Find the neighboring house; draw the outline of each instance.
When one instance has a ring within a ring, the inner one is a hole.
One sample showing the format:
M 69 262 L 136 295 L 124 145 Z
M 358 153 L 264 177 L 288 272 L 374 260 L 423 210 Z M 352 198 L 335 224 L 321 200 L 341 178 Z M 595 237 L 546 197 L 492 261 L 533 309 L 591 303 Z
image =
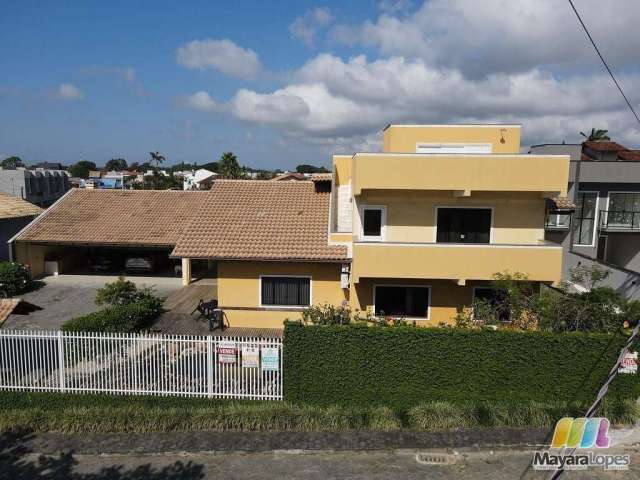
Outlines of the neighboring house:
M 0 193 L 0 261 L 7 261 L 10 259 L 8 242 L 12 237 L 25 227 L 44 210 L 24 200 L 9 195 L 5 193 Z
M 70 189 L 69 177 L 67 172 L 63 170 L 51 170 L 39 169 L 31 170 L 23 168 L 11 169 L 0 169 L 0 191 L 9 195 L 23 199 L 41 207 L 47 207 L 53 203 L 63 195 Z
M 16 259 L 33 265 L 34 272 L 41 273 L 47 256 L 81 259 L 89 251 L 117 251 L 121 257 L 144 250 L 181 262 L 184 285 L 190 283 L 203 262 L 217 263 L 217 298 L 232 327 L 282 327 L 283 319 L 298 319 L 305 308 L 314 304 L 351 305 L 351 309 L 414 320 L 423 326 L 449 322 L 476 297 L 492 298 L 491 281 L 497 272 L 525 273 L 531 281 L 548 284 L 560 281 L 562 268 L 562 246 L 544 241 L 545 204 L 550 201 L 559 208 L 565 201 L 570 157 L 563 155 L 520 155 L 520 126 L 506 125 L 420 126 L 391 125 L 384 130 L 384 152 L 333 156 L 333 174 L 318 175 L 301 181 L 216 180 L 210 191 L 192 192 L 150 191 L 73 191 L 13 240 Z
M 271 180 L 275 181 L 301 181 L 306 180 L 309 178 L 304 173 L 290 172 L 285 172 L 287 173 L 283 173 L 276 176 Z
M 66 170 L 66 167 L 62 164 L 58 162 L 41 162 L 36 164 L 31 167 L 33 169 L 37 169 L 37 168 L 49 170 Z
M 183 190 L 209 190 L 217 176 L 217 173 L 204 169 L 200 169 L 189 173 L 183 174 Z
M 640 299 L 640 150 L 630 150 L 615 142 L 608 141 L 600 142 L 587 141 L 582 144 L 547 144 L 531 146 L 530 152 L 536 154 L 563 153 L 571 156 L 568 195 L 577 206 L 574 218 L 566 214 L 550 212 L 546 224 L 546 238 L 563 246 L 565 250 L 563 278 L 569 279 L 570 271 L 574 266 L 600 264 L 612 271 L 606 283 L 631 298 Z

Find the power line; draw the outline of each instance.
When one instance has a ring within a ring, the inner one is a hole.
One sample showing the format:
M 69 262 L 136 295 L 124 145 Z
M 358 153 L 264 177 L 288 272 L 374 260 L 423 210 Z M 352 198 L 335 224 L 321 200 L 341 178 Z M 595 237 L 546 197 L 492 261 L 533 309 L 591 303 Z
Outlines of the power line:
M 615 77 L 612 71 L 605 60 L 603 56 L 599 50 L 596 44 L 574 5 L 572 0 L 568 0 L 571 6 L 584 30 L 595 50 L 605 67 L 626 103 L 638 122 L 640 124 L 640 118 L 632 106 Z

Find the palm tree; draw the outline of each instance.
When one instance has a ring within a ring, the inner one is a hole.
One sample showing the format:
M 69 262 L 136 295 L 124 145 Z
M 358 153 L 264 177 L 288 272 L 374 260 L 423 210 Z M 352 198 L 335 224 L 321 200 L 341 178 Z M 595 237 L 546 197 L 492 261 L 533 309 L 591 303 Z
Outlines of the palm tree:
M 579 133 L 588 140 L 586 141 L 596 141 L 594 142 L 610 141 L 611 139 L 607 134 L 609 130 L 602 129 L 598 129 L 592 128 L 591 133 L 588 135 L 582 132 Z
M 150 165 L 155 164 L 154 175 L 153 174 L 155 189 L 159 189 L 159 176 L 158 171 L 161 164 L 167 159 L 157 151 L 155 152 L 150 152 L 151 159 L 149 160 Z
M 238 179 L 243 177 L 242 169 L 238 163 L 236 155 L 231 152 L 224 152 L 220 158 L 218 165 L 218 172 L 221 178 L 234 179 Z

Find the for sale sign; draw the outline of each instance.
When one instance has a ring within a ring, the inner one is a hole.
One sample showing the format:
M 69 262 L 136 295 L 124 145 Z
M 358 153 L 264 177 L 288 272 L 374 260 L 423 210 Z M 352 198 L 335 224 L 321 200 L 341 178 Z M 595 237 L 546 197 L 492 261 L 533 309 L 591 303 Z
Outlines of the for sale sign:
M 638 352 L 626 352 L 618 369 L 618 373 L 625 374 L 637 374 L 638 364 Z
M 262 352 L 261 367 L 262 371 L 279 371 L 279 352 L 277 348 L 271 347 L 263 347 Z
M 217 351 L 218 361 L 221 364 L 236 364 L 237 348 L 235 342 L 226 341 L 222 341 L 218 343 Z
M 242 349 L 242 368 L 259 368 L 259 350 L 257 347 L 253 347 L 244 346 Z

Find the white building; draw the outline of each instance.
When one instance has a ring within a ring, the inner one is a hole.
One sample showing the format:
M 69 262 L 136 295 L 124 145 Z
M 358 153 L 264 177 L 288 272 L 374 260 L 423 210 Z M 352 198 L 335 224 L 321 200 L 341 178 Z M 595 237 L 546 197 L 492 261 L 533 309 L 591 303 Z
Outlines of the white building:
M 210 171 L 206 169 L 199 169 L 194 172 L 190 173 L 184 175 L 183 180 L 183 190 L 202 190 L 209 189 L 211 185 L 217 176 L 217 173 Z

